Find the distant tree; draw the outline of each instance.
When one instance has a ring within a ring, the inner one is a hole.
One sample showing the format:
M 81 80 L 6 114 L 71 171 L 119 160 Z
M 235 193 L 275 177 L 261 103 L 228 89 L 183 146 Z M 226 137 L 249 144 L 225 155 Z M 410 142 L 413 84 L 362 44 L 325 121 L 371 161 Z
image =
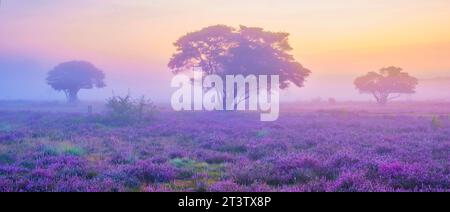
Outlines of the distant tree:
M 418 84 L 418 79 L 411 76 L 400 68 L 391 66 L 392 67 L 383 68 L 378 72 L 369 72 L 367 75 L 357 78 L 354 83 L 357 89 L 362 93 L 368 93 L 373 95 L 376 100 L 379 104 L 385 104 L 389 101 L 399 97 L 403 94 L 410 94 L 415 93 L 415 89 Z
M 292 49 L 288 41 L 289 34 L 281 32 L 272 32 L 259 28 L 241 26 L 237 29 L 227 26 L 219 25 L 208 27 L 196 32 L 189 33 L 178 40 L 174 44 L 177 50 L 169 62 L 168 66 L 175 74 L 198 67 L 207 75 L 214 74 L 223 77 L 226 75 L 279 75 L 280 79 L 280 88 L 285 90 L 291 83 L 301 88 L 306 78 L 312 72 L 305 68 L 289 53 Z
M 61 63 L 52 70 L 48 72 L 47 82 L 51 87 L 57 91 L 63 91 L 65 94 L 69 102 L 73 103 L 78 101 L 78 92 L 82 89 L 102 88 L 106 86 L 104 82 L 105 77 L 104 73 L 89 62 L 79 61 L 73 61 L 69 62 Z
M 328 101 L 329 104 L 332 105 L 336 105 L 337 104 L 337 100 L 334 98 L 329 98 Z

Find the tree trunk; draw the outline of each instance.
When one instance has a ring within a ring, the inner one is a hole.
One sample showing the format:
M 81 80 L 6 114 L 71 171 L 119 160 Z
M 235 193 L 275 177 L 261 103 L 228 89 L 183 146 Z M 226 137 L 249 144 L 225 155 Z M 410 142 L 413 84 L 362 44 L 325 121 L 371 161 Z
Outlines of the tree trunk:
M 378 102 L 380 105 L 384 105 L 383 106 L 387 104 L 388 100 L 388 98 L 387 97 L 383 97 L 379 99 Z
M 68 99 L 68 102 L 71 103 L 77 103 L 79 101 L 78 96 L 79 89 L 70 89 L 72 90 L 67 90 L 66 94 Z
M 389 99 L 389 94 L 381 93 L 373 93 L 373 97 L 374 96 L 376 100 L 379 105 L 386 105 Z

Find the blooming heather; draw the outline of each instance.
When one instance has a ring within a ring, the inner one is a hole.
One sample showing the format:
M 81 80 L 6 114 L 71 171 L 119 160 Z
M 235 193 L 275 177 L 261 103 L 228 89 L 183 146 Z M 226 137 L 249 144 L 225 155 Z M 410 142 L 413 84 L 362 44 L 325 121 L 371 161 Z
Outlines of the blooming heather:
M 259 122 L 258 114 L 246 113 L 209 112 L 188 113 L 162 112 L 151 122 L 130 126 L 117 126 L 106 124 L 95 117 L 88 117 L 81 114 L 28 112 L 0 112 L 0 191 L 251 191 L 325 191 L 329 192 L 392 191 L 450 191 L 450 120 L 443 116 L 380 114 L 361 112 L 328 112 L 318 111 L 305 113 L 282 113 L 278 121 L 269 123 Z M 435 123 L 439 117 L 439 128 Z

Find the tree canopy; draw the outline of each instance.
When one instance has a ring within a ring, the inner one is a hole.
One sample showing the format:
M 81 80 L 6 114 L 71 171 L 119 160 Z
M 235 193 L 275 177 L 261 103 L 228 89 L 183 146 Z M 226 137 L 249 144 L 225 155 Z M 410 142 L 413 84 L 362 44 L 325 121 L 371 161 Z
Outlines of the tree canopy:
M 260 28 L 240 26 L 239 30 L 222 24 L 205 28 L 199 31 L 189 33 L 182 37 L 174 43 L 177 51 L 170 60 L 168 66 L 174 73 L 178 73 L 189 70 L 195 67 L 200 67 L 204 73 L 222 76 L 240 74 L 245 76 L 250 75 L 280 75 L 280 88 L 287 88 L 291 83 L 299 87 L 303 86 L 305 79 L 312 72 L 305 68 L 289 53 L 292 49 L 288 42 L 289 34 L 282 32 L 270 32 Z

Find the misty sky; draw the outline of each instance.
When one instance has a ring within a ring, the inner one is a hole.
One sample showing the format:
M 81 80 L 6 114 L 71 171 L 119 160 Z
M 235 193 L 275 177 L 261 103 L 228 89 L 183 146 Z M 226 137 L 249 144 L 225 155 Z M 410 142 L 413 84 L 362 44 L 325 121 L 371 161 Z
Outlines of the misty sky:
M 314 72 L 303 89 L 291 89 L 284 94 L 286 100 L 311 99 L 319 96 L 323 98 L 335 97 L 342 100 L 355 99 L 370 99 L 370 96 L 359 95 L 352 84 L 354 78 L 367 72 L 391 65 L 399 66 L 420 79 L 430 79 L 438 77 L 450 77 L 450 0 L 373 0 L 369 1 L 353 0 L 342 1 L 338 0 L 282 0 L 276 1 L 266 0 L 86 0 L 3 0 L 0 9 L 0 99 L 60 99 L 64 96 L 53 91 L 45 83 L 45 73 L 58 63 L 76 59 L 88 60 L 106 72 L 108 87 L 102 90 L 82 92 L 80 98 L 93 99 L 102 99 L 113 93 L 126 93 L 128 89 L 135 95 L 145 94 L 159 101 L 167 100 L 171 95 L 170 84 L 171 74 L 166 66 L 174 50 L 172 43 L 187 32 L 193 31 L 215 24 L 258 26 L 273 31 L 283 31 L 291 33 L 290 41 L 294 49 L 293 53 L 298 61 Z M 429 96 L 447 98 L 445 91 L 427 87 L 411 98 L 424 98 Z M 434 84 L 427 81 L 424 85 Z

